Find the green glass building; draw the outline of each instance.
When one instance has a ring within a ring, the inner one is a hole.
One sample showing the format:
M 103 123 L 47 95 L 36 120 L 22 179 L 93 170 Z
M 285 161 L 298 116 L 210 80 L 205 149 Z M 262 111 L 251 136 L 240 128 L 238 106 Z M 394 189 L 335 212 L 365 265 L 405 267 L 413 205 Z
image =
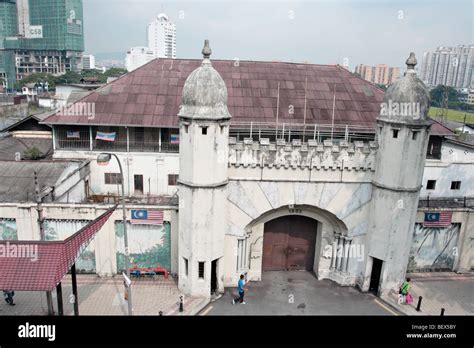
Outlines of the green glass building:
M 83 9 L 82 0 L 0 0 L 0 76 L 5 76 L 9 87 L 13 86 L 15 82 L 30 74 L 41 72 L 59 75 L 71 70 L 75 71 L 80 70 L 82 63 L 82 54 L 84 50 Z
M 18 30 L 17 14 L 16 5 L 16 0 L 0 0 L 0 85 L 6 86 L 8 82 L 7 76 L 15 76 L 15 68 L 14 51 L 5 51 L 4 44 L 5 38 L 16 35 Z

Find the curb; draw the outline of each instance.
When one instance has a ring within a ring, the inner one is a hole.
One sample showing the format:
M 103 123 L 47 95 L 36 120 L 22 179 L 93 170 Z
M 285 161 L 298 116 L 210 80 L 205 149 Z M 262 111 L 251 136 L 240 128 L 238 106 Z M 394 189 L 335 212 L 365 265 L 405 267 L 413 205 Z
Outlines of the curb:
M 210 300 L 205 300 L 207 301 L 204 301 L 199 305 L 191 311 L 190 312 L 188 315 L 191 316 L 196 316 L 205 308 L 210 304 Z
M 392 309 L 398 313 L 404 316 L 406 316 L 410 315 L 410 314 L 402 310 L 397 306 L 394 305 L 391 301 L 387 300 L 385 296 L 383 297 L 376 297 L 379 299 L 385 304 L 389 306 Z

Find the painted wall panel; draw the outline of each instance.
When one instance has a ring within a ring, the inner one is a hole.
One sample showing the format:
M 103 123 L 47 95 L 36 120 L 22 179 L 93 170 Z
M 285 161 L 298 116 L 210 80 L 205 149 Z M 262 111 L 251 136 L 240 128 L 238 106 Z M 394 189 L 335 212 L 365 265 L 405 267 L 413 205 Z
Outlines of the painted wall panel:
M 425 227 L 420 223 L 415 224 L 413 240 L 409 258 L 408 271 L 423 270 L 430 270 L 453 269 L 455 260 L 458 255 L 457 247 L 461 224 L 453 224 L 449 227 L 443 228 Z
M 131 266 L 146 267 L 155 267 L 159 265 L 164 268 L 170 271 L 171 267 L 171 224 L 165 221 L 163 225 L 135 225 L 127 224 L 127 229 L 129 241 L 129 249 Z M 117 256 L 117 269 L 119 273 L 125 269 L 125 260 L 124 256 L 125 248 L 124 242 L 123 223 L 116 220 L 115 225 Z
M 44 223 L 45 235 L 45 240 L 64 240 L 78 231 L 90 221 L 86 220 L 50 220 L 46 219 Z M 78 272 L 87 273 L 96 273 L 96 260 L 94 242 L 93 240 L 87 247 L 82 250 L 76 261 L 76 268 Z
M 0 240 L 18 240 L 17 232 L 16 221 L 15 219 L 6 219 L 0 218 Z

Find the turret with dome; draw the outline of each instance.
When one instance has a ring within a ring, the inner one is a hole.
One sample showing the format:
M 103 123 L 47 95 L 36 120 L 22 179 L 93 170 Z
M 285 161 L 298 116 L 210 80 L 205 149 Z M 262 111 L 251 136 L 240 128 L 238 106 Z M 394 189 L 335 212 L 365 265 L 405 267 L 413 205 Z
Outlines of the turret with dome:
M 204 47 L 202 51 L 203 57 L 202 65 L 191 73 L 184 84 L 182 98 L 182 104 L 178 116 L 185 118 L 202 119 L 230 119 L 231 117 L 227 107 L 227 100 L 228 98 L 227 89 L 224 81 L 220 75 L 212 66 L 210 59 L 212 51 L 209 45 L 209 40 L 205 40 Z
M 212 66 L 210 59 L 211 51 L 208 40 L 205 40 L 202 64 L 189 75 L 183 87 L 182 102 L 178 116 L 180 125 L 179 196 L 180 201 L 179 220 L 179 259 L 183 261 L 179 269 L 179 289 L 186 294 L 209 297 L 212 292 L 224 292 L 224 270 L 225 230 L 227 213 L 227 186 L 228 182 L 229 130 L 231 116 L 227 107 L 227 88 L 221 76 Z
M 417 62 L 415 55 L 412 51 L 409 57 L 406 61 L 407 69 L 403 77 L 391 85 L 390 85 L 385 94 L 381 110 L 379 119 L 397 122 L 422 123 L 429 121 L 428 114 L 430 103 L 430 98 L 429 91 L 421 80 L 417 77 L 415 69 Z
M 368 247 L 369 263 L 383 262 L 383 292 L 399 286 L 399 281 L 404 277 L 407 266 L 418 204 L 419 194 L 422 184 L 427 148 L 432 121 L 427 117 L 430 103 L 429 93 L 421 80 L 417 78 L 415 71 L 416 59 L 412 52 L 406 62 L 407 70 L 403 78 L 391 85 L 386 92 L 380 115 L 377 119 L 377 140 L 378 148 L 374 174 L 372 182 L 371 204 L 368 225 L 369 234 Z

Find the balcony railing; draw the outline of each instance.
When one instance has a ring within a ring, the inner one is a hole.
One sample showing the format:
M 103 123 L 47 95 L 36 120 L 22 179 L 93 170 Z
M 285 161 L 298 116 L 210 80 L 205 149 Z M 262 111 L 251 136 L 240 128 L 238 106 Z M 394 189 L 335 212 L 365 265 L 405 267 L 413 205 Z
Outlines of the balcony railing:
M 331 139 L 336 142 L 342 140 L 350 142 L 357 140 L 375 140 L 375 131 L 373 127 L 355 125 L 321 124 L 283 123 L 276 125 L 275 123 L 255 122 L 233 122 L 230 131 L 230 135 L 239 141 L 250 138 L 258 141 L 262 138 L 267 138 L 273 142 L 277 139 L 284 139 L 290 142 L 295 139 L 300 139 L 303 143 L 309 140 L 316 140 L 320 142 L 326 139 Z
M 97 140 L 92 140 L 92 151 L 101 151 L 124 152 L 154 152 L 177 153 L 179 152 L 179 144 L 174 144 L 167 142 L 144 142 L 130 142 L 118 140 L 112 142 Z M 62 150 L 74 150 L 91 151 L 91 143 L 89 139 L 70 139 L 56 136 L 56 148 Z

